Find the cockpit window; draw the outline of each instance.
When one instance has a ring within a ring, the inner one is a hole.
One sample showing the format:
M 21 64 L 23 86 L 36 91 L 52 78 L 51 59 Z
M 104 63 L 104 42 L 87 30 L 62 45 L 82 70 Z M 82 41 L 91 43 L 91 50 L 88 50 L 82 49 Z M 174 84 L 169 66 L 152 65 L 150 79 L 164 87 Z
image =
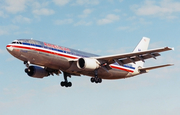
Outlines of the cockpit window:
M 13 44 L 23 44 L 21 42 L 15 41 L 13 42 L 11 43 Z

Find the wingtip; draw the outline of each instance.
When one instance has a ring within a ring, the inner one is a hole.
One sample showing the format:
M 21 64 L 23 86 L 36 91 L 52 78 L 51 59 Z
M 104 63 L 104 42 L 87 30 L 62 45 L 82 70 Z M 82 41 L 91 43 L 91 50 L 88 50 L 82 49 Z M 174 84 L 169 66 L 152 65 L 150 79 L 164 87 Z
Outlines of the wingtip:
M 173 50 L 174 51 L 175 50 L 174 47 L 165 47 L 165 49 Z
M 168 64 L 168 66 L 174 66 L 174 64 Z

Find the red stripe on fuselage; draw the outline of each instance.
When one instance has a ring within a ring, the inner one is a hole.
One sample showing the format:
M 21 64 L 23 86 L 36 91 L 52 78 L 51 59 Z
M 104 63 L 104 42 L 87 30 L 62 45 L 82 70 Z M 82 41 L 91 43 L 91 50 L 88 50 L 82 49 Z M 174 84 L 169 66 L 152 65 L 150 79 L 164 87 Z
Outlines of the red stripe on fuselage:
M 133 73 L 135 71 L 132 70 L 128 70 L 130 69 L 123 68 L 119 66 L 118 67 L 113 65 L 110 65 L 110 67 L 116 69 L 125 71 Z
M 61 54 L 56 52 L 48 51 L 45 49 L 33 48 L 35 47 L 22 46 L 8 45 L 5 47 L 11 47 L 23 49 L 30 50 L 38 51 L 41 52 L 51 54 L 60 56 L 73 59 L 78 59 L 78 57 L 72 56 L 65 54 Z M 112 64 L 111 63 L 110 67 L 116 69 L 125 71 L 133 73 L 135 71 L 132 70 L 128 70 L 130 69 L 123 68 L 119 66 L 116 66 Z
M 7 45 L 7 47 L 11 47 L 25 49 L 32 50 L 41 52 L 51 54 L 60 56 L 73 59 L 79 59 L 76 57 L 72 56 L 63 54 L 57 53 L 50 51 L 49 51 L 42 49 L 30 47 L 24 46 L 17 46 L 11 45 Z

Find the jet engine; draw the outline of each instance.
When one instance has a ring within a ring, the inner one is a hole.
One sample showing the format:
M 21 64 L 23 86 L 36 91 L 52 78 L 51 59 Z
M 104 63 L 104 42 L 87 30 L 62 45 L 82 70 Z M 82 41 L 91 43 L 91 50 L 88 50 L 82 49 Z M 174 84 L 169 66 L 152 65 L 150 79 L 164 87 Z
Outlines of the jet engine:
M 83 69 L 88 71 L 89 70 L 94 70 L 99 68 L 100 66 L 100 64 L 98 60 L 89 58 L 82 58 L 78 59 L 77 63 L 77 67 L 80 69 Z
M 43 68 L 38 66 L 29 66 L 29 67 L 25 69 L 25 72 L 31 77 L 38 78 L 42 78 L 49 75 L 47 71 Z

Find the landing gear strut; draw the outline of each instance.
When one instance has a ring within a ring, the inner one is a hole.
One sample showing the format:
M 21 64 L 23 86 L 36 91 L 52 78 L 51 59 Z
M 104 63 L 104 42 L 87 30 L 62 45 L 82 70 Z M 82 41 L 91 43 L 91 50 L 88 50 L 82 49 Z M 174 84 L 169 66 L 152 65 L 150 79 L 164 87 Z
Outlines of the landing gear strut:
M 71 77 L 71 75 L 65 72 L 63 72 L 64 76 L 64 80 L 66 81 L 62 81 L 60 84 L 63 88 L 64 86 L 67 87 L 71 87 L 72 85 L 72 83 L 70 82 L 68 82 L 67 77 Z
M 101 83 L 102 81 L 102 79 L 100 78 L 98 78 L 98 70 L 97 69 L 93 72 L 95 72 L 95 77 L 93 77 L 89 80 L 93 83 L 95 82 L 96 83 Z

